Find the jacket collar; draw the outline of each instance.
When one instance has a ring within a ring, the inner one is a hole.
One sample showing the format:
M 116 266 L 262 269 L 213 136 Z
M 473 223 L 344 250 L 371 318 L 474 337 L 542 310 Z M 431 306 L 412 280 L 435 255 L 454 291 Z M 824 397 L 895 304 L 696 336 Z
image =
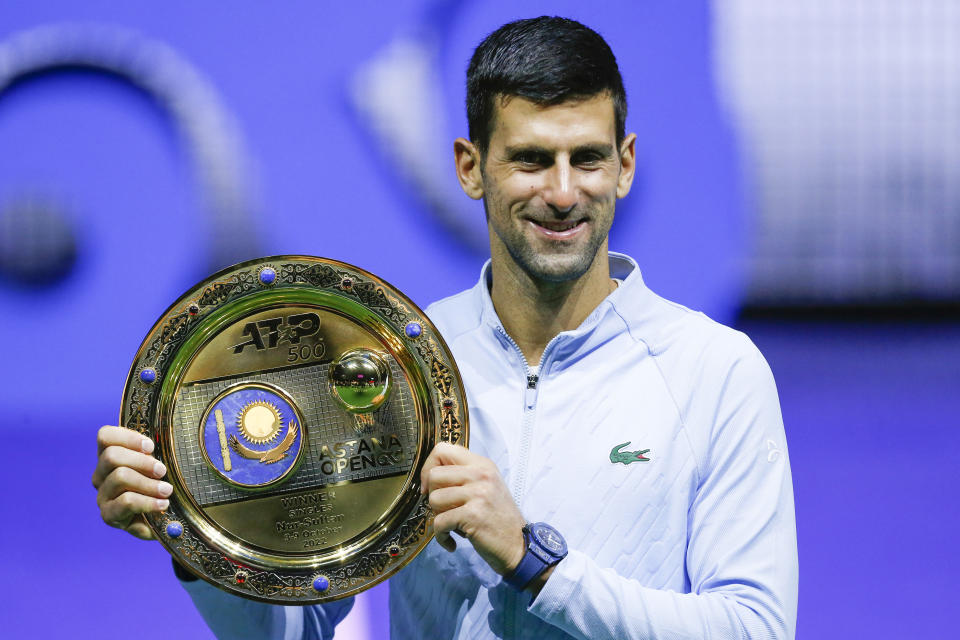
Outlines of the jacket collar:
M 550 356 L 554 359 L 565 359 L 593 349 L 626 330 L 632 332 L 631 324 L 651 319 L 657 296 L 645 286 L 639 266 L 631 257 L 621 253 L 609 252 L 610 276 L 622 281 L 620 286 L 606 297 L 577 328 L 559 334 Z M 511 344 L 491 300 L 492 273 L 490 260 L 486 261 L 481 271 L 481 276 L 473 291 L 474 301 L 481 307 L 481 327 L 494 331 L 499 341 L 506 346 Z

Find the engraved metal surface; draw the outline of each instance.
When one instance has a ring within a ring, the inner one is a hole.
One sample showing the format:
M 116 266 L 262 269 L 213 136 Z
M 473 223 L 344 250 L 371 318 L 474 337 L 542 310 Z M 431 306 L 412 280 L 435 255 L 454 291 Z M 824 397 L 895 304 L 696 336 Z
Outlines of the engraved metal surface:
M 327 364 L 297 367 L 281 372 L 275 371 L 243 375 L 244 380 L 276 384 L 283 381 L 290 393 L 300 399 L 299 407 L 303 415 L 303 422 L 313 426 L 306 432 L 310 450 L 321 452 L 323 447 L 357 438 L 352 417 L 339 409 L 327 389 Z M 328 477 L 332 482 L 369 479 L 400 473 L 403 465 L 412 465 L 419 429 L 409 386 L 403 385 L 391 396 L 389 404 L 376 414 L 377 432 L 388 435 L 397 434 L 406 453 L 401 463 L 382 467 L 369 467 L 354 471 L 348 468 L 336 474 L 327 474 L 321 469 L 322 461 L 319 456 L 307 456 L 297 474 L 275 490 L 277 495 L 311 487 L 317 477 Z M 175 442 L 177 458 L 188 463 L 181 466 L 185 483 L 199 505 L 204 506 L 241 499 L 248 496 L 242 490 L 219 481 L 216 474 L 203 461 L 197 432 L 185 431 Z M 174 418 L 175 424 L 200 424 L 205 409 L 218 394 L 231 387 L 237 380 L 233 378 L 185 385 L 181 390 Z
M 431 514 L 419 490 L 419 469 L 438 441 L 468 444 L 467 408 L 460 379 L 445 343 L 425 315 L 409 300 L 381 279 L 348 264 L 305 256 L 277 256 L 242 263 L 222 271 L 189 290 L 158 321 L 144 341 L 132 365 L 124 392 L 120 423 L 157 441 L 156 457 L 166 464 L 174 490 L 168 511 L 147 519 L 161 542 L 189 570 L 218 587 L 244 597 L 282 604 L 305 604 L 336 600 L 373 586 L 407 564 L 431 538 Z

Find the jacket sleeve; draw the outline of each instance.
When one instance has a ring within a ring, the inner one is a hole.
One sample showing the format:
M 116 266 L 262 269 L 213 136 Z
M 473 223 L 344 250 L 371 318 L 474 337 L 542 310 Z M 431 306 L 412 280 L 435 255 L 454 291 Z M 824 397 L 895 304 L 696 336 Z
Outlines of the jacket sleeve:
M 181 583 L 192 599 L 198 611 L 217 638 L 236 640 L 331 640 L 334 636 L 334 628 L 349 612 L 355 602 L 353 597 L 347 598 L 323 605 L 295 606 L 272 605 L 244 599 L 225 592 L 201 580 Z
M 717 400 L 711 403 L 709 437 L 695 496 L 689 508 L 685 568 L 690 593 L 678 593 L 649 588 L 599 565 L 576 549 L 560 562 L 529 609 L 533 614 L 577 638 L 648 639 L 668 640 L 717 638 L 728 639 L 792 639 L 795 633 L 798 574 L 792 482 L 778 398 L 771 371 L 752 343 L 725 373 Z

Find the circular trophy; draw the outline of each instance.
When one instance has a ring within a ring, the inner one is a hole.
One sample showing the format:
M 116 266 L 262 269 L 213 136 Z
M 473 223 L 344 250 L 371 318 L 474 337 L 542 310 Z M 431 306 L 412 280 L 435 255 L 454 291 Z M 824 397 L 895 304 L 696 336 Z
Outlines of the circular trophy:
M 153 439 L 174 490 L 167 511 L 147 518 L 160 541 L 186 569 L 216 586 L 243 597 L 280 604 L 307 604 L 331 601 L 360 592 L 384 580 L 414 558 L 432 537 L 432 515 L 420 490 L 419 472 L 430 451 L 439 441 L 468 444 L 467 408 L 459 375 L 443 339 L 420 309 L 383 280 L 348 264 L 308 256 L 278 256 L 245 262 L 221 271 L 188 291 L 163 314 L 141 345 L 125 385 L 120 423 Z

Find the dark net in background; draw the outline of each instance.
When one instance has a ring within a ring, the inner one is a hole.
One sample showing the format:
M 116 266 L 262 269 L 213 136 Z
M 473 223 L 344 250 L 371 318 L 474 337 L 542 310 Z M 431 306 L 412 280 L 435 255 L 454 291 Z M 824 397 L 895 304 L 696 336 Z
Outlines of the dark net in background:
M 955 306 L 960 302 L 960 37 L 960 4 L 951 0 L 885 0 L 838 2 L 831 0 L 769 3 L 765 0 L 735 0 L 714 3 L 715 61 L 719 88 L 739 131 L 754 210 L 754 246 L 748 257 L 748 308 Z

